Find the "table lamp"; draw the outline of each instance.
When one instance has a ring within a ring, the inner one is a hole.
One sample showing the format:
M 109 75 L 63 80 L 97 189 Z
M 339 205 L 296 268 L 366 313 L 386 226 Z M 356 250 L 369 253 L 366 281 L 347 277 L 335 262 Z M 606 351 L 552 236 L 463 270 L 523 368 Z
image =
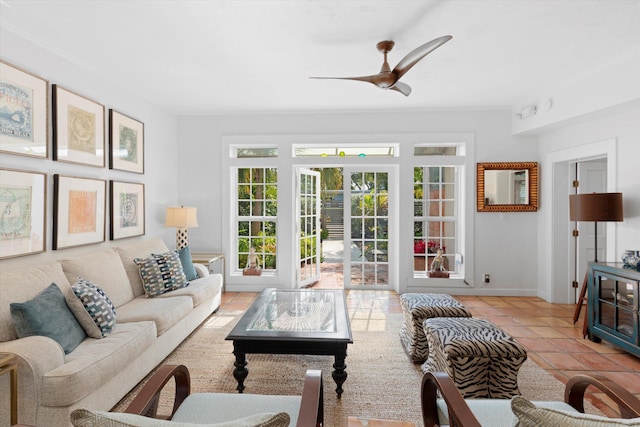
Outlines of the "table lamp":
M 181 207 L 168 207 L 166 211 L 166 216 L 165 227 L 177 227 L 176 236 L 176 249 L 181 249 L 188 246 L 188 228 L 193 228 L 198 227 L 197 216 L 197 208 L 180 206 Z

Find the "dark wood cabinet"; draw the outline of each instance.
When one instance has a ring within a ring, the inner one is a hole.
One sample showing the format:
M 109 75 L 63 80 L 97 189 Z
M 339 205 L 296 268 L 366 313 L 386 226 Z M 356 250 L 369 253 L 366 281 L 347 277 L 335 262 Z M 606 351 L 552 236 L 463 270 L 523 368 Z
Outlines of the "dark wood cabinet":
M 588 281 L 588 321 L 589 339 L 598 342 L 602 339 L 616 345 L 640 358 L 640 330 L 639 297 L 640 273 L 636 269 L 624 268 L 622 263 L 593 263 L 589 264 Z

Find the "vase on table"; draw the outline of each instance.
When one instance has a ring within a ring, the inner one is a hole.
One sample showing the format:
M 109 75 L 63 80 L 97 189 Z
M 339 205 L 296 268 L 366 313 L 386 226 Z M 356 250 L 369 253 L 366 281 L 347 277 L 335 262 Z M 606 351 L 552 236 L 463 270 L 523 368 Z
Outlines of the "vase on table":
M 622 260 L 625 265 L 626 266 L 634 268 L 638 268 L 638 267 L 640 260 L 640 251 L 636 250 L 625 250 L 623 254 L 622 255 Z

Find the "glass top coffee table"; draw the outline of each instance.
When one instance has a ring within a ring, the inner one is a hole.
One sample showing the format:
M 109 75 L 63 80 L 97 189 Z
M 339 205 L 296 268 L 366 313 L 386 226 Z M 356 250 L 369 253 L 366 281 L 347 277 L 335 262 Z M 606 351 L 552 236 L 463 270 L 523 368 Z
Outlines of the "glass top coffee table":
M 233 376 L 238 381 L 237 391 L 242 392 L 244 388 L 244 381 L 248 374 L 246 354 L 288 354 L 311 355 L 333 355 L 335 360 L 332 376 L 337 385 L 336 392 L 339 398 L 343 392 L 342 385 L 347 377 L 345 361 L 347 353 L 347 345 L 353 343 L 351 330 L 344 292 L 340 290 L 315 290 L 311 289 L 283 290 L 269 288 L 264 290 L 248 309 L 225 339 L 233 341 L 235 359 Z

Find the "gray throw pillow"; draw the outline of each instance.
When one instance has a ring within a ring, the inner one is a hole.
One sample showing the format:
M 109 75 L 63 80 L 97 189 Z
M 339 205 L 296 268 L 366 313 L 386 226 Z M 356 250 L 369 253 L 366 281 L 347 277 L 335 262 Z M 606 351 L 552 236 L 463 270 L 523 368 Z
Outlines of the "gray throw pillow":
M 194 280 L 198 278 L 197 273 L 193 264 L 190 248 L 187 246 L 183 248 L 178 251 L 180 260 L 187 280 L 189 281 Z
M 74 350 L 86 337 L 86 333 L 69 308 L 61 289 L 54 282 L 34 298 L 26 302 L 10 304 L 10 311 L 13 323 L 18 337 L 22 338 L 30 336 L 46 336 L 58 342 L 67 354 Z

